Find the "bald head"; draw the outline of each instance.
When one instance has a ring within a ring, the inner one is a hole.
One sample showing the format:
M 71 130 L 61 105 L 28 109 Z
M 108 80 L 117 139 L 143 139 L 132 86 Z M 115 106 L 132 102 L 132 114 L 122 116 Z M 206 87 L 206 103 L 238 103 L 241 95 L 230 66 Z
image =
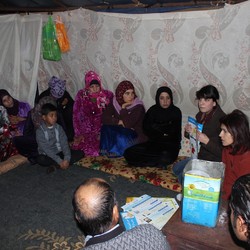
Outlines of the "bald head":
M 98 178 L 92 178 L 83 182 L 76 190 L 74 194 L 73 204 L 75 211 L 76 217 L 82 228 L 84 233 L 89 235 L 93 235 L 100 234 L 110 229 L 114 221 L 113 211 L 116 204 L 115 195 L 109 184 L 105 180 Z

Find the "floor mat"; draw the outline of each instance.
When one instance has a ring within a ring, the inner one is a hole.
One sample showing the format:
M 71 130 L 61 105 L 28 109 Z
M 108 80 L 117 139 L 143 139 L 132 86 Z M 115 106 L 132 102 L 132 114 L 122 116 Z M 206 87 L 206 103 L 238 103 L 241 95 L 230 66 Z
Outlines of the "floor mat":
M 105 156 L 101 156 L 93 157 L 87 156 L 78 162 L 78 165 L 88 168 L 98 170 L 112 174 L 122 176 L 134 180 L 139 180 L 143 182 L 152 184 L 157 186 L 161 186 L 174 191 L 181 192 L 182 188 L 181 184 L 178 182 L 177 177 L 173 174 L 172 169 L 173 165 L 169 165 L 166 170 L 160 168 L 154 167 L 133 167 L 128 165 L 126 161 L 123 157 L 117 158 L 109 158 Z M 179 156 L 177 162 L 187 157 L 185 156 Z

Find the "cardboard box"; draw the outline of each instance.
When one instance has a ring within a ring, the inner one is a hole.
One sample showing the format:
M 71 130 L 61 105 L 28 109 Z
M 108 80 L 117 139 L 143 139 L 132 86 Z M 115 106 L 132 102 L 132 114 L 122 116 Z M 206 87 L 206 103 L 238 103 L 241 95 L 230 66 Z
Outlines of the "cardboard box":
M 182 219 L 184 222 L 196 224 L 209 227 L 215 227 L 217 221 L 220 199 L 221 189 L 224 177 L 224 173 L 225 167 L 222 162 L 213 162 L 194 159 L 189 161 L 185 167 L 183 174 L 184 174 L 183 189 L 182 212 Z

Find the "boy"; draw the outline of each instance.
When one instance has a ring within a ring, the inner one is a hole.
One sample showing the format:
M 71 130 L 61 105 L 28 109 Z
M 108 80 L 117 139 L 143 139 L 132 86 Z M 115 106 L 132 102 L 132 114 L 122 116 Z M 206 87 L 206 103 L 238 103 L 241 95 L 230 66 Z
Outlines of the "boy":
M 232 188 L 231 197 L 229 204 L 230 210 L 231 210 L 230 219 L 234 232 L 238 239 L 239 239 L 246 242 L 250 247 L 250 174 L 248 174 L 238 178 L 235 182 Z
M 47 103 L 42 106 L 41 111 L 43 121 L 36 131 L 36 138 L 38 145 L 38 149 L 39 155 L 37 159 L 38 164 L 44 166 L 50 166 L 47 171 L 49 173 L 53 171 L 57 168 L 66 169 L 72 164 L 77 161 L 81 159 L 84 155 L 83 151 L 74 150 L 70 150 L 68 142 L 67 137 L 63 129 L 57 122 L 57 109 L 52 103 Z

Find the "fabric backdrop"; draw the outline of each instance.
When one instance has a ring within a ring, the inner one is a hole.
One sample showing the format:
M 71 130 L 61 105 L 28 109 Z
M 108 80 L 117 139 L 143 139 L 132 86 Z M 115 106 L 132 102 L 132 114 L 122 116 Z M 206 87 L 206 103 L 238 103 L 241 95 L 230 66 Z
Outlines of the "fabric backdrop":
M 184 114 L 194 115 L 197 111 L 195 100 L 195 92 L 204 85 L 213 84 L 219 89 L 221 96 L 221 105 L 226 113 L 236 108 L 240 109 L 250 116 L 250 0 L 236 5 L 226 5 L 222 9 L 199 11 L 147 14 L 124 14 L 97 12 L 81 9 L 59 13 L 53 13 L 53 20 L 59 14 L 66 26 L 71 46 L 70 51 L 62 55 L 62 60 L 58 62 L 47 61 L 42 59 L 38 60 L 38 54 L 41 55 L 41 32 L 42 26 L 48 19 L 48 14 L 35 14 L 23 16 L 15 15 L 0 16 L 0 68 L 1 86 L 7 89 L 16 97 L 22 100 L 28 100 L 31 105 L 33 104 L 37 80 L 40 92 L 47 88 L 50 77 L 54 75 L 67 80 L 67 89 L 74 98 L 78 90 L 84 87 L 84 74 L 89 70 L 94 70 L 100 74 L 104 87 L 113 91 L 119 82 L 125 79 L 130 80 L 135 86 L 137 94 L 144 101 L 146 108 L 153 104 L 156 90 L 160 85 L 167 85 L 174 91 L 174 101 Z

